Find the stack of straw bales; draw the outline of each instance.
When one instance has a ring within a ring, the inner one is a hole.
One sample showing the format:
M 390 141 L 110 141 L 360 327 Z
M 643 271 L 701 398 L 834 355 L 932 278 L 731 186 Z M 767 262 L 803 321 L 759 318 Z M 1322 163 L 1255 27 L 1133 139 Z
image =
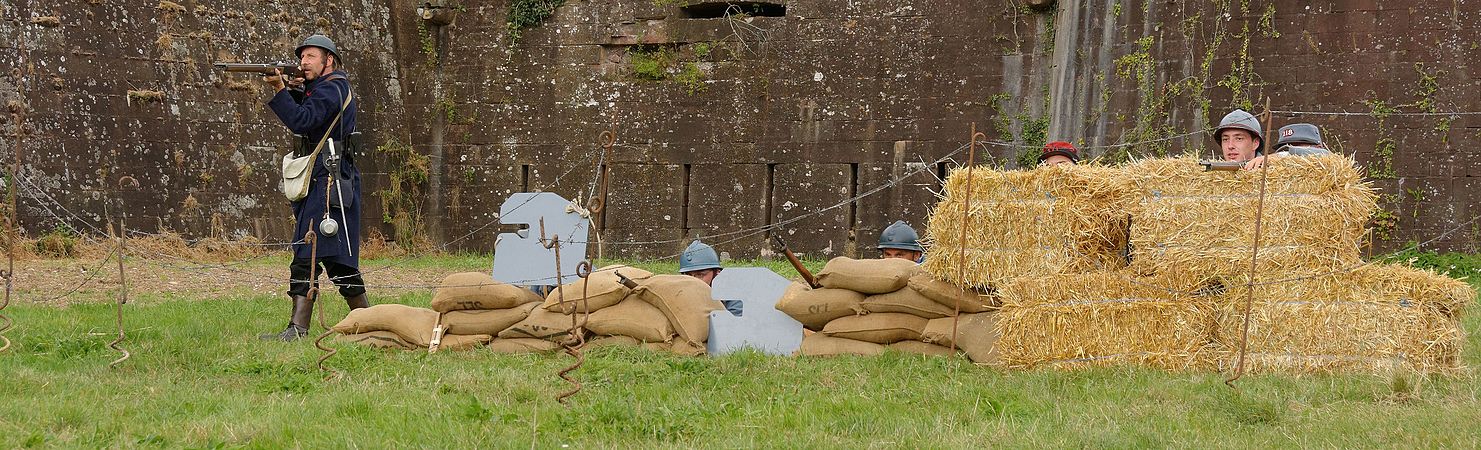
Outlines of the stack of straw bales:
M 777 309 L 802 322 L 807 329 L 799 353 L 806 356 L 859 355 L 877 355 L 890 348 L 905 352 L 939 356 L 954 356 L 953 346 L 975 362 L 989 363 L 996 360 L 996 299 L 971 289 L 965 289 L 931 277 L 910 261 L 899 259 L 858 260 L 841 257 L 830 260 L 817 277 L 822 288 L 813 289 L 802 281 L 795 281 L 778 302 Z
M 434 296 L 430 309 L 390 304 L 354 311 L 334 329 L 345 335 L 340 340 L 388 348 L 415 349 L 428 347 L 435 327 L 440 323 L 445 330 L 440 349 L 463 350 L 485 346 L 495 353 L 535 353 L 553 351 L 578 338 L 572 332 L 585 316 L 584 336 L 592 346 L 613 345 L 641 346 L 686 355 L 703 355 L 708 333 L 708 312 L 723 307 L 711 298 L 709 286 L 694 277 L 678 275 L 656 275 L 634 267 L 610 266 L 594 270 L 589 277 L 557 288 L 543 300 L 528 289 L 493 281 L 487 273 L 460 273 L 447 276 Z M 618 272 L 639 284 L 631 289 L 620 282 Z
M 926 239 L 931 249 L 923 266 L 936 277 L 956 284 L 987 290 L 997 283 L 1018 277 L 1117 269 L 1125 265 L 1126 219 L 1124 206 L 1132 192 L 1127 180 L 1115 169 L 1088 166 L 1068 167 L 1055 166 L 1029 171 L 974 170 L 969 194 L 966 169 L 956 169 L 946 182 L 945 193 L 930 217 Z M 960 271 L 964 252 L 966 270 Z M 963 253 L 963 227 L 966 233 Z
M 1246 360 L 1246 369 L 1296 372 L 1319 371 L 1375 371 L 1409 369 L 1427 372 L 1448 371 L 1458 367 L 1464 335 L 1459 316 L 1475 298 L 1475 292 L 1466 283 L 1427 271 L 1399 265 L 1371 264 L 1355 270 L 1287 281 L 1276 275 L 1257 279 L 1250 308 Z M 1217 351 L 1211 364 L 1226 369 L 1237 364 L 1249 287 L 1237 286 L 1221 296 L 1213 335 Z
M 1207 299 L 1162 286 L 1167 281 L 1149 277 L 1137 277 L 1123 271 L 1023 277 L 1000 284 L 998 293 L 1002 300 L 1000 352 L 1002 364 L 1008 367 L 1023 368 L 1046 364 L 1067 367 L 1127 362 L 1174 368 L 1197 367 L 1209 350 L 1213 304 Z
M 1127 180 L 1134 187 L 1133 203 L 1122 207 L 1130 212 L 1131 270 L 1144 275 L 1155 274 L 1194 284 L 1206 279 L 1248 276 L 1262 174 L 1258 171 L 1207 172 L 1192 158 L 1142 160 L 1118 170 L 1119 178 Z M 1312 275 L 1350 268 L 1361 262 L 1359 249 L 1366 225 L 1376 207 L 1376 196 L 1351 159 L 1338 155 L 1275 159 L 1268 169 L 1257 274 Z
M 1058 366 L 1133 363 L 1175 369 L 1224 369 L 1236 364 L 1241 342 L 1246 342 L 1247 369 L 1284 371 L 1405 369 L 1437 372 L 1456 368 L 1463 335 L 1458 318 L 1476 294 L 1463 282 L 1406 266 L 1363 264 L 1359 251 L 1366 224 L 1376 207 L 1374 192 L 1348 157 L 1331 155 L 1270 160 L 1247 341 L 1243 338 L 1244 307 L 1250 295 L 1250 261 L 1262 173 L 1257 171 L 1205 172 L 1195 160 L 1184 158 L 1145 160 L 1114 168 L 1054 167 L 1014 172 L 975 170 L 969 219 L 962 218 L 966 171 L 955 171 L 926 231 L 933 244 L 925 267 L 939 279 L 996 292 L 1003 304 L 998 323 L 1000 363 L 1011 367 Z M 960 232 L 966 226 L 966 276 L 959 276 Z M 1129 250 L 1113 249 L 1119 237 Z M 1066 236 L 1057 243 L 1048 236 Z

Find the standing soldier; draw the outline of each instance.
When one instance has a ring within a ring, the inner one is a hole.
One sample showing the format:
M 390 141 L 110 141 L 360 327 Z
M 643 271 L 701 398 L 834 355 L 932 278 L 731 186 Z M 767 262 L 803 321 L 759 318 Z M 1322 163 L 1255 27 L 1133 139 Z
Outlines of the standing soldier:
M 880 259 L 895 258 L 906 259 L 918 263 L 922 262 L 924 250 L 918 243 L 918 233 L 903 220 L 898 220 L 883 231 L 880 236 L 877 248 L 881 253 Z
M 314 298 L 309 297 L 310 282 L 326 271 L 351 309 L 369 307 L 369 301 L 358 264 L 361 205 L 361 181 L 353 159 L 358 146 L 348 138 L 355 132 L 357 102 L 354 97 L 335 44 L 326 36 L 314 35 L 307 38 L 295 51 L 303 77 L 293 81 L 295 85 L 302 84 L 302 95 L 287 88 L 285 78 L 281 73 L 262 78 L 275 92 L 266 105 L 289 130 L 302 137 L 294 156 L 318 155 L 312 163 L 311 180 L 305 197 L 291 201 L 295 221 L 293 261 L 290 266 L 289 296 L 293 302 L 289 325 L 280 333 L 262 335 L 262 339 L 290 341 L 306 336 L 309 326 Z M 317 232 L 316 249 L 301 241 L 311 227 Z M 332 167 L 336 169 L 335 190 L 327 189 Z M 310 261 L 312 252 L 318 261 Z

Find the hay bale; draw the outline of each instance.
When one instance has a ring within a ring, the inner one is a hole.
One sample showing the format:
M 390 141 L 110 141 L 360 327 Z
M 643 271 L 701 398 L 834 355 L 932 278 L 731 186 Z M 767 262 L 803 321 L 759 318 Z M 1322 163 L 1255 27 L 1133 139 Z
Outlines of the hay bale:
M 489 343 L 494 337 L 487 334 L 479 334 L 477 335 L 444 335 L 439 344 L 439 351 L 461 351 L 470 350 L 482 347 Z
M 1136 198 L 1128 206 L 1132 216 L 1130 225 L 1131 269 L 1142 275 L 1237 276 L 1248 272 L 1258 207 L 1261 175 L 1260 171 L 1206 172 L 1191 158 L 1145 160 L 1130 165 L 1118 174 L 1136 187 Z M 1269 165 L 1257 272 L 1293 275 L 1322 273 L 1360 264 L 1360 246 L 1366 224 L 1376 208 L 1376 196 L 1372 187 L 1362 179 L 1352 160 L 1338 154 L 1309 157 L 1273 159 Z
M 593 313 L 588 318 L 586 328 L 593 333 L 600 335 L 626 336 L 634 338 L 642 342 L 665 342 L 670 340 L 674 334 L 673 328 L 665 314 L 657 308 L 639 299 L 631 298 Z
M 882 354 L 886 347 L 879 344 L 846 338 L 832 337 L 822 333 L 817 333 L 804 338 L 798 351 L 802 356 L 826 356 L 855 355 L 872 356 Z
M 999 293 L 1005 307 L 998 314 L 998 357 L 1005 366 L 1023 368 L 1049 364 L 1070 366 L 1111 364 L 1129 362 L 1174 369 L 1186 369 L 1201 363 L 1199 356 L 1212 339 L 1212 308 L 1209 300 L 1195 298 L 1187 294 L 1161 288 L 1163 280 L 1152 278 L 1135 278 L 1124 271 L 1022 278 L 1002 285 Z
M 881 294 L 895 291 L 903 288 L 911 277 L 921 272 L 920 266 L 911 261 L 897 258 L 867 259 L 854 259 L 846 257 L 836 257 L 827 262 L 822 270 L 817 273 L 817 282 L 825 288 L 845 289 L 867 294 Z
M 610 265 L 595 270 L 586 278 L 565 285 L 550 292 L 541 307 L 545 309 L 570 314 L 585 308 L 588 314 L 616 304 L 629 295 L 631 290 L 621 283 L 618 273 L 636 282 L 654 276 L 651 272 L 630 266 L 620 265 Z M 586 305 L 582 305 L 583 293 Z M 568 300 L 563 303 L 563 298 Z
M 947 347 L 918 341 L 901 341 L 885 346 L 888 348 L 904 352 L 909 353 L 931 356 L 955 356 L 956 352 Z
M 335 338 L 335 342 L 341 342 L 352 343 L 376 348 L 404 350 L 415 350 L 419 348 L 407 342 L 394 332 L 386 331 L 371 331 L 362 333 L 340 335 Z
M 345 336 L 375 331 L 388 331 L 394 333 L 406 342 L 417 348 L 428 348 L 440 314 L 430 309 L 396 304 L 380 304 L 365 308 L 352 310 L 339 322 L 330 329 Z
M 1035 276 L 1115 269 L 1125 266 L 1126 216 L 1124 208 L 1133 191 L 1118 169 L 1092 166 L 1053 166 L 1019 171 L 973 170 L 969 195 L 965 168 L 954 170 L 946 181 L 944 197 L 934 210 L 928 223 L 926 238 L 931 250 L 927 254 L 924 268 L 936 278 L 958 285 L 987 290 L 995 284 L 1020 276 Z
M 499 332 L 496 336 L 502 339 L 532 338 L 559 341 L 570 335 L 573 327 L 572 320 L 574 316 L 563 314 L 559 312 L 546 310 L 542 308 L 534 308 L 525 319 Z
M 914 289 L 907 287 L 889 293 L 872 295 L 866 298 L 861 304 L 864 309 L 872 313 L 905 313 L 929 319 L 947 317 L 956 314 L 953 309 L 927 298 Z
M 446 312 L 460 310 L 487 310 L 506 309 L 527 303 L 540 301 L 540 297 L 526 288 L 507 284 L 493 280 L 487 272 L 464 272 L 448 275 L 434 294 L 431 304 L 433 311 Z
M 538 306 L 538 303 L 526 303 L 512 308 L 492 310 L 464 310 L 450 311 L 442 314 L 441 323 L 445 326 L 447 335 L 495 335 L 527 318 L 531 310 Z
M 948 348 L 955 347 L 963 352 L 974 362 L 982 364 L 999 364 L 997 345 L 999 339 L 998 320 L 996 311 L 976 314 L 965 314 L 955 318 L 949 317 L 929 320 L 921 335 L 921 341 Z M 955 334 L 952 333 L 955 325 Z
M 905 340 L 918 340 L 928 321 L 927 319 L 915 315 L 900 313 L 880 313 L 845 317 L 829 322 L 821 332 L 832 337 L 852 339 L 881 344 L 888 344 Z
M 929 273 L 923 273 L 912 276 L 907 286 L 932 300 L 955 310 L 959 307 L 962 313 L 978 313 L 996 310 L 1001 304 L 995 294 L 985 294 L 974 289 L 963 288 L 946 281 L 937 279 Z
M 809 330 L 821 330 L 826 323 L 842 317 L 867 313 L 862 306 L 865 294 L 845 289 L 811 288 L 803 281 L 794 281 L 786 290 L 776 305 L 776 309 L 786 314 L 801 323 Z
M 509 354 L 544 353 L 556 351 L 561 348 L 559 344 L 544 339 L 526 338 L 497 338 L 492 340 L 488 343 L 487 348 L 494 353 Z
M 1464 334 L 1456 315 L 1475 293 L 1467 286 L 1464 293 L 1454 289 L 1460 282 L 1427 272 L 1402 266 L 1371 265 L 1355 271 L 1303 280 L 1256 286 L 1250 312 L 1247 352 L 1247 370 L 1288 372 L 1339 371 L 1373 372 L 1401 368 L 1423 372 L 1450 371 L 1459 367 Z M 1222 297 L 1215 336 L 1218 345 L 1218 365 L 1224 368 L 1236 365 L 1249 290 L 1246 286 L 1229 289 Z
M 640 299 L 655 307 L 665 315 L 680 338 L 703 349 L 703 343 L 707 341 L 709 330 L 709 311 L 724 309 L 722 304 L 711 297 L 710 286 L 697 278 L 686 275 L 656 275 L 640 282 L 634 293 Z

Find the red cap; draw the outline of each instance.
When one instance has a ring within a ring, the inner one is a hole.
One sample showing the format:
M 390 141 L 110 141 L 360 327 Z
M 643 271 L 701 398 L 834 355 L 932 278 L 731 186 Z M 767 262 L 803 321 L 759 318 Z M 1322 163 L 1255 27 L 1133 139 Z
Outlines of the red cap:
M 1076 163 L 1079 163 L 1078 151 L 1071 143 L 1063 141 L 1054 141 L 1048 143 L 1041 149 L 1041 154 L 1037 160 L 1041 163 L 1051 156 L 1058 155 L 1066 156 Z

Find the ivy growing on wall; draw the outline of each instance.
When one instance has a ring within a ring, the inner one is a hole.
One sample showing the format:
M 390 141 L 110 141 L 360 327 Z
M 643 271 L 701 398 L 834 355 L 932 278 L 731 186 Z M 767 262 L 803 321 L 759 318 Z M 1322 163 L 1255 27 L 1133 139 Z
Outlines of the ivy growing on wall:
M 518 41 L 523 30 L 539 26 L 553 15 L 556 9 L 563 5 L 565 0 L 511 0 L 508 9 L 506 20 L 512 45 Z

